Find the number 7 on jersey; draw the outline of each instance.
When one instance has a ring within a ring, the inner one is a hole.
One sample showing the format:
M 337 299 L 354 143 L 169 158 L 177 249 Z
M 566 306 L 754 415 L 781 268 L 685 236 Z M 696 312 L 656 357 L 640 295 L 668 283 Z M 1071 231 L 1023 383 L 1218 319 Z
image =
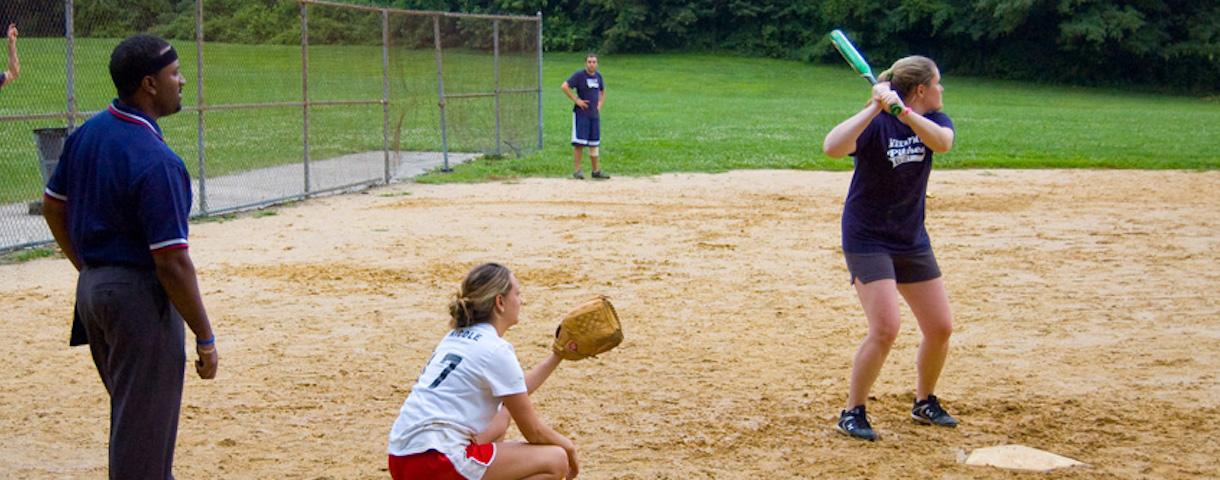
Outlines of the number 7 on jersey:
M 442 363 L 446 363 L 448 364 L 435 380 L 430 384 L 429 388 L 435 388 L 444 381 L 447 376 L 460 364 L 463 359 L 461 356 L 455 354 L 449 353 L 442 359 Z

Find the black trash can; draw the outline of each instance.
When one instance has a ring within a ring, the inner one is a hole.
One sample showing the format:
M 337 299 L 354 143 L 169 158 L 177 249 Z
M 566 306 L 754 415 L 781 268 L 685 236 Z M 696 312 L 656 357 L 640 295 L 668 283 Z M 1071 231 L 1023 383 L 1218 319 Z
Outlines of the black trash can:
M 42 186 L 46 185 L 54 172 L 65 144 L 68 131 L 66 127 L 35 129 L 34 134 L 36 143 Z M 41 214 L 41 200 L 29 204 L 29 214 L 34 215 Z
M 59 127 L 57 128 L 46 128 L 34 130 L 39 160 L 40 171 L 43 185 L 45 186 L 54 172 L 65 144 L 68 131 L 67 127 Z

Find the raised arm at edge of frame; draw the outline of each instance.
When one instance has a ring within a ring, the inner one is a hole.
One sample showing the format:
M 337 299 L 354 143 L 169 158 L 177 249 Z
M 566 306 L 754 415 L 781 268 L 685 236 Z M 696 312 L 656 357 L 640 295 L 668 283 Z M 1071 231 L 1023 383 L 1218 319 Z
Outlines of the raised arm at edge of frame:
M 18 33 L 15 24 L 9 24 L 7 33 L 8 35 L 8 69 L 5 76 L 4 83 L 10 83 L 20 76 L 20 66 L 15 44 Z

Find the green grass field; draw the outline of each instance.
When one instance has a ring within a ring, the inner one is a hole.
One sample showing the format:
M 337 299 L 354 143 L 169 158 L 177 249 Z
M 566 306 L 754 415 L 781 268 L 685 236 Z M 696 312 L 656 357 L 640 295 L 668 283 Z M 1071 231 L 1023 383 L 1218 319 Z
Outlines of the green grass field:
M 869 86 L 843 65 L 813 65 L 783 61 L 694 54 L 603 56 L 600 67 L 607 80 L 607 102 L 603 114 L 602 162 L 611 175 L 646 175 L 667 172 L 715 172 L 739 169 L 850 169 L 851 159 L 828 159 L 820 150 L 822 138 L 834 125 L 859 110 L 869 95 Z M 938 168 L 1059 168 L 1214 169 L 1220 167 L 1215 141 L 1220 137 L 1220 100 L 1140 94 L 1136 92 L 1048 86 L 958 77 L 944 75 L 945 110 L 955 121 L 958 134 L 954 150 L 937 158 Z M 297 161 L 302 157 L 301 107 L 210 112 L 206 117 L 206 169 L 209 176 Z M 300 101 L 302 89 L 300 47 L 208 44 L 204 52 L 207 73 L 205 97 L 209 105 Z M 565 176 L 571 174 L 570 103 L 558 86 L 583 64 L 583 53 L 547 53 L 544 63 L 544 149 L 535 155 L 488 158 L 418 179 L 424 182 L 460 182 L 529 176 Z M 430 51 L 396 51 L 391 60 L 391 128 L 402 126 L 392 136 L 404 150 L 440 150 L 435 61 Z M 316 100 L 372 100 L 381 98 L 381 48 L 364 46 L 310 46 L 310 96 Z M 0 116 L 63 111 L 63 39 L 23 39 L 23 77 L 0 95 Z M 310 117 L 310 158 L 317 159 L 383 148 L 381 105 L 313 108 Z M 0 122 L 0 203 L 37 199 L 40 189 L 31 129 L 64 124 L 61 120 Z M 79 39 L 76 44 L 77 102 L 79 111 L 99 111 L 113 96 L 104 65 L 115 40 Z M 493 121 L 477 112 L 488 108 L 489 99 L 451 99 L 448 116 L 467 125 L 448 132 L 451 151 L 483 150 Z M 493 83 L 490 60 L 477 54 L 449 51 L 444 55 L 447 93 L 489 91 Z M 196 115 L 186 113 L 162 119 L 167 139 L 192 171 L 197 173 Z M 502 59 L 502 76 L 513 80 L 501 88 L 534 88 L 534 67 L 530 56 Z M 185 78 L 184 105 L 196 105 L 194 47 L 179 46 Z M 531 121 L 537 110 L 531 95 L 508 100 L 504 107 Z M 518 143 L 536 144 L 536 132 L 518 128 L 506 134 Z
M 851 159 L 830 159 L 821 152 L 822 139 L 834 125 L 858 111 L 869 97 L 869 85 L 844 66 L 818 66 L 784 61 L 689 55 L 608 56 L 598 59 L 607 84 L 607 98 L 602 121 L 602 155 L 605 169 L 613 174 L 644 175 L 666 172 L 714 172 L 738 169 L 851 169 Z M 957 135 L 953 151 L 936 157 L 938 168 L 1057 168 L 1220 169 L 1220 152 L 1213 146 L 1220 135 L 1220 100 L 1148 95 L 1125 91 L 1046 86 L 944 75 L 945 111 L 954 119 Z M 545 150 L 538 156 L 508 161 L 478 162 L 452 174 L 434 174 L 422 181 L 476 180 L 487 177 L 556 176 L 571 174 L 570 102 L 557 87 L 584 63 L 582 54 L 547 54 L 545 68 Z

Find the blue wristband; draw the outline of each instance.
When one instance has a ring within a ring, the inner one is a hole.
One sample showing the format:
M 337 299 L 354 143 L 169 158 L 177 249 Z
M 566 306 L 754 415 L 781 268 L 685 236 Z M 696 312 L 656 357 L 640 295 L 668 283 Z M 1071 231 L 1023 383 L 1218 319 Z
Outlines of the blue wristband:
M 205 346 L 214 344 L 215 340 L 215 336 L 214 336 L 210 339 L 205 341 L 201 341 L 197 339 L 196 342 L 197 346 Z

